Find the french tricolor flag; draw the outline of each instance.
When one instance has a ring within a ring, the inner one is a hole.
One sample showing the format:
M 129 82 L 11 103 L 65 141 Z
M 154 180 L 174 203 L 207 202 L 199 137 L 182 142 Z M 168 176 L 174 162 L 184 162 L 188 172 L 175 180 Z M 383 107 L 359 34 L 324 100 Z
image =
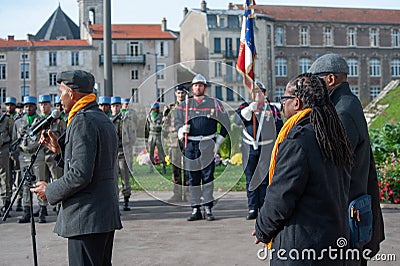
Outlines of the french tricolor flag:
M 254 8 L 256 4 L 254 0 L 245 0 L 244 9 L 244 15 L 242 25 L 240 41 L 240 47 L 236 67 L 239 72 L 243 75 L 243 81 L 245 86 L 251 90 L 252 90 L 253 86 L 254 74 L 254 62 L 256 55 L 255 43 L 254 38 Z

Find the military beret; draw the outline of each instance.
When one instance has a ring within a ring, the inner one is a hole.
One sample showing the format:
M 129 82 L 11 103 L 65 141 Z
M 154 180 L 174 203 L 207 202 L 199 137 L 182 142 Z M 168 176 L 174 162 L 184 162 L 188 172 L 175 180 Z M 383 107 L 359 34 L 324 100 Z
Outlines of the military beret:
M 33 96 L 24 96 L 23 101 L 24 106 L 26 104 L 32 104 L 37 105 L 37 98 Z
M 111 99 L 111 105 L 114 104 L 121 104 L 121 97 L 119 96 L 113 96 Z
M 5 101 L 5 104 L 12 104 L 16 105 L 17 101 L 16 103 L 16 98 L 14 97 L 7 97 Z
M 98 102 L 98 104 L 105 105 L 111 105 L 111 97 L 107 96 L 100 96 Z
M 39 95 L 39 103 L 50 102 L 51 102 L 51 98 L 50 95 Z

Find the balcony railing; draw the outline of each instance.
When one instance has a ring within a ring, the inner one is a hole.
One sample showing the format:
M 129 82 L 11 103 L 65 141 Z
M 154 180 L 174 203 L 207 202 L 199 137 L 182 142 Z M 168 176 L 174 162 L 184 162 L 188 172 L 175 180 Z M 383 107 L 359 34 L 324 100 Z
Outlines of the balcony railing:
M 112 63 L 115 64 L 141 64 L 145 65 L 146 61 L 146 57 L 143 53 L 143 55 L 134 56 L 130 55 L 120 55 L 116 54 L 118 55 L 112 55 Z M 104 64 L 104 55 L 99 55 L 99 65 Z
M 232 59 L 237 58 L 238 54 L 238 51 L 236 50 L 220 50 L 218 51 L 214 51 L 212 52 L 214 56 L 219 55 L 219 54 L 223 56 L 225 58 Z

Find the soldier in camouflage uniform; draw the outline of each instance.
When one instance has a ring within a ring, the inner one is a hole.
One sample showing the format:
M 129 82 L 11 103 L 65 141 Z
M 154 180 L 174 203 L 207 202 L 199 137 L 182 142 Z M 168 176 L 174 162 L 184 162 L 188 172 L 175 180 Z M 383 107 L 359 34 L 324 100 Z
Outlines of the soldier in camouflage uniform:
M 129 199 L 131 195 L 130 173 L 125 157 L 122 142 L 122 138 L 123 124 L 130 122 L 125 119 L 125 115 L 121 112 L 121 97 L 117 96 L 111 97 L 111 111 L 112 115 L 111 115 L 110 119 L 114 125 L 117 131 L 118 137 L 118 163 L 116 166 L 116 179 L 118 184 L 118 172 L 121 176 L 122 184 L 122 193 L 124 197 L 124 204 L 123 211 L 130 211 L 129 203 Z
M 151 111 L 146 120 L 145 133 L 146 142 L 148 143 L 149 149 L 150 160 L 153 165 L 155 164 L 154 155 L 155 147 L 157 147 L 159 159 L 160 164 L 164 164 L 163 165 L 162 175 L 166 173 L 165 155 L 163 148 L 161 135 L 163 124 L 163 116 L 159 110 L 160 106 L 158 102 L 156 102 L 151 105 Z M 150 173 L 153 170 L 152 165 L 150 167 Z
M 138 118 L 136 112 L 133 108 L 129 108 L 130 98 L 122 98 L 121 101 L 122 104 L 121 111 L 124 117 L 124 120 L 128 122 L 122 124 L 122 143 L 124 151 L 126 161 L 132 172 L 133 175 L 134 173 L 133 165 L 135 152 L 136 134 L 138 126 Z
M 12 133 L 12 140 L 15 141 L 19 138 L 20 142 L 15 151 L 19 152 L 19 156 L 20 166 L 22 170 L 29 166 L 31 161 L 32 156 L 36 151 L 39 145 L 38 141 L 40 137 L 40 132 L 33 138 L 29 137 L 27 134 L 30 130 L 34 128 L 36 124 L 40 122 L 40 116 L 36 113 L 37 107 L 37 101 L 36 97 L 30 96 L 24 96 L 24 109 L 25 113 L 22 118 L 15 121 Z M 37 181 L 45 181 L 44 151 L 41 149 L 39 152 L 37 157 L 33 166 L 33 172 L 36 176 Z M 24 186 L 23 189 L 23 208 L 24 212 L 22 218 L 17 221 L 20 223 L 29 223 L 31 215 L 30 210 L 30 192 L 28 187 Z M 45 210 L 48 203 L 38 198 L 41 211 L 39 215 L 41 218 L 45 217 L 44 209 Z M 33 180 L 32 185 L 35 183 Z
M 13 120 L 8 113 L 5 113 L 0 116 L 0 195 L 2 200 L 3 206 L 0 210 L 0 216 L 2 216 L 4 212 L 8 207 L 10 205 L 12 193 L 12 186 L 10 181 L 11 177 L 10 168 L 9 151 L 9 147 L 11 139 L 12 129 Z
M 186 170 L 183 175 L 184 181 L 182 179 L 183 160 L 182 147 L 182 142 L 178 140 L 178 135 L 175 128 L 174 121 L 175 113 L 175 109 L 180 103 L 184 101 L 187 93 L 187 89 L 182 85 L 177 85 L 175 89 L 176 102 L 170 104 L 165 108 L 163 116 L 164 116 L 164 133 L 166 133 L 168 139 L 169 149 L 168 153 L 172 166 L 172 180 L 174 184 L 173 195 L 168 201 L 173 202 L 189 201 L 189 195 L 188 190 L 189 182 Z
M 11 184 L 10 185 L 11 189 L 13 189 L 14 184 L 17 188 L 20 183 L 22 178 L 19 160 L 19 155 L 18 151 L 11 153 L 10 151 L 10 160 L 9 165 L 11 177 L 10 180 Z M 9 114 L 11 119 L 9 120 L 12 129 L 14 126 L 14 122 L 23 116 L 23 106 L 21 102 L 17 103 L 16 98 L 12 97 L 7 97 L 5 102 L 6 106 L 6 110 L 7 114 Z M 16 207 L 16 211 L 23 211 L 22 204 L 22 192 L 21 190 L 18 196 Z
M 57 162 L 55 158 L 57 155 L 46 147 L 44 147 L 45 165 L 45 175 L 43 178 L 48 184 L 50 181 L 50 176 L 54 180 L 59 178 L 63 174 L 63 169 L 57 165 Z M 40 115 L 42 119 L 46 119 L 50 115 L 52 110 L 51 99 L 50 95 L 39 95 L 39 105 L 41 114 Z M 59 117 L 53 121 L 50 128 L 55 135 L 59 137 L 63 134 L 66 129 L 66 122 L 61 118 Z M 46 222 L 45 215 L 47 215 L 47 207 L 42 205 L 41 211 L 45 214 L 39 217 L 39 220 L 42 224 Z M 39 215 L 39 211 L 34 213 L 34 217 Z

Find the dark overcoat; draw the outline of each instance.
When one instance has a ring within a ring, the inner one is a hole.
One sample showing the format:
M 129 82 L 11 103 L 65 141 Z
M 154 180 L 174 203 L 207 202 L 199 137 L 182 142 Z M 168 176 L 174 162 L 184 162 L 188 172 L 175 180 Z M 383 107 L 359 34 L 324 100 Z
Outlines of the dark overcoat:
M 318 257 L 323 249 L 338 248 L 337 243 L 339 238 L 349 239 L 349 226 L 346 214 L 347 210 L 350 181 L 349 167 L 337 167 L 333 162 L 325 160 L 318 145 L 315 134 L 307 116 L 297 123 L 288 134 L 286 138 L 279 146 L 277 157 L 276 166 L 272 183 L 268 186 L 264 204 L 256 221 L 256 235 L 259 240 L 267 244 L 273 238 L 273 248 L 275 252 L 272 256 L 271 265 L 340 265 L 345 262 L 331 260 L 327 255 L 320 260 L 307 260 L 308 255 L 303 258 L 291 260 L 288 253 L 294 248 L 300 253 L 308 249 L 313 249 Z M 288 260 L 277 259 L 278 250 L 285 250 Z
M 57 219 L 54 232 L 63 237 L 71 237 L 79 235 L 110 232 L 122 228 L 120 217 L 115 179 L 115 165 L 117 157 L 118 139 L 115 128 L 111 121 L 99 108 L 96 102 L 92 102 L 76 113 L 66 131 L 65 140 L 64 165 L 64 175 L 48 185 L 46 189 L 46 194 L 49 204 L 62 203 Z

